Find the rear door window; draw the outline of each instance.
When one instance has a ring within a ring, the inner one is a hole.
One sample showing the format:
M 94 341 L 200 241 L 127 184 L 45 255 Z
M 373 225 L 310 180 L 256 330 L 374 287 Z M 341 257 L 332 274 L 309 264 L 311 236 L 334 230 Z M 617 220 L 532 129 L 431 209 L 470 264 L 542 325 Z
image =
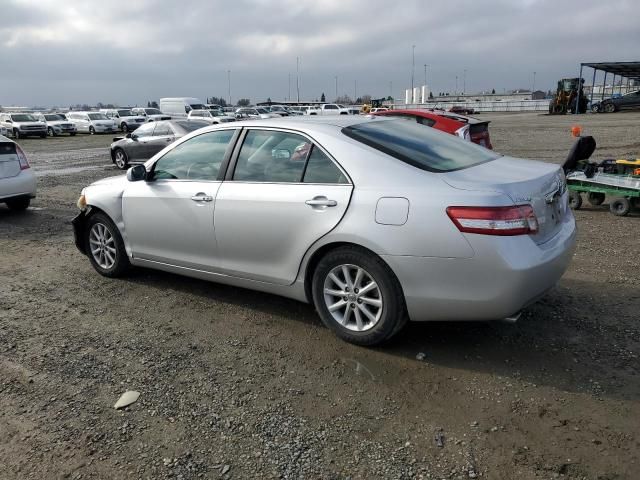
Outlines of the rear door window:
M 496 159 L 498 155 L 491 151 L 453 136 L 416 123 L 398 120 L 381 120 L 361 123 L 343 128 L 342 132 L 349 137 L 409 164 L 421 169 L 434 172 L 446 172 L 466 168 Z

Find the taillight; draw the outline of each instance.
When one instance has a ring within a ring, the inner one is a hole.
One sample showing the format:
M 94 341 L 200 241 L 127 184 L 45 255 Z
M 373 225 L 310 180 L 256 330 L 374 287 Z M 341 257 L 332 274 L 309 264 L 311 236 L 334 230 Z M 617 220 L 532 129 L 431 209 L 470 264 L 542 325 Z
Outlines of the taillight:
M 23 170 L 29 169 L 30 167 L 29 163 L 26 156 L 24 152 L 19 145 L 15 145 L 16 150 L 16 154 L 19 160 L 20 169 Z
M 509 207 L 471 207 L 453 206 L 446 209 L 448 215 L 461 232 L 490 235 L 509 236 L 531 234 L 538 232 L 538 222 L 533 209 L 531 205 L 518 205 Z

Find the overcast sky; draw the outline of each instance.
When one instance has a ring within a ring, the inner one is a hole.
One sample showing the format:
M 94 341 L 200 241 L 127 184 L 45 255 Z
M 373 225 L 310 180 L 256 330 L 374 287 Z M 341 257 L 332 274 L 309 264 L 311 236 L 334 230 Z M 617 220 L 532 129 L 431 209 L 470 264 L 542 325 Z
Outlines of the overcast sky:
M 551 89 L 558 78 L 577 76 L 580 61 L 640 61 L 640 6 L 637 0 L 617 0 L 613 3 L 600 0 L 315 0 L 106 0 L 0 0 L 0 105 L 62 105 L 99 102 L 134 105 L 168 96 L 227 96 L 227 71 L 231 70 L 231 96 L 234 103 L 239 98 L 283 100 L 296 95 L 296 57 L 300 58 L 300 99 L 313 100 L 324 92 L 329 100 L 335 98 L 335 75 L 338 79 L 338 94 L 354 96 L 357 81 L 357 95 L 404 97 L 403 90 L 411 84 L 412 45 L 415 45 L 415 85 L 424 84 L 424 64 L 428 64 L 427 82 L 435 92 L 456 90 L 461 90 L 466 76 L 466 92 L 495 89 L 531 88 L 536 71 L 536 89 Z

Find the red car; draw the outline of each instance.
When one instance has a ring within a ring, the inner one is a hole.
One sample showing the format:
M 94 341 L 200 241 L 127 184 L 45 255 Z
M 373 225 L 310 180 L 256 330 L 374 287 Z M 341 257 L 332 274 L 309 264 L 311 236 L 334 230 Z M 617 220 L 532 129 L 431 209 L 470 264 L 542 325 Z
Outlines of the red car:
M 444 111 L 420 110 L 390 110 L 375 113 L 376 116 L 390 116 L 414 120 L 418 123 L 458 136 L 489 149 L 493 149 L 490 139 L 488 127 L 490 121 L 482 121 L 475 118 Z

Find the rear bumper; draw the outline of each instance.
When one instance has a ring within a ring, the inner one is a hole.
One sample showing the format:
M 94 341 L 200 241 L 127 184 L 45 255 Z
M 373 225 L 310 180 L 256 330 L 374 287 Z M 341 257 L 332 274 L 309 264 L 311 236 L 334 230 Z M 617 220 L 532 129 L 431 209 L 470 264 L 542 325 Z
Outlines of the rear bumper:
M 398 277 L 403 289 L 410 319 L 414 321 L 479 321 L 504 319 L 514 316 L 523 308 L 537 300 L 553 287 L 567 269 L 575 249 L 576 227 L 573 215 L 567 215 L 560 232 L 545 244 L 537 245 L 529 236 L 509 237 L 495 237 L 469 234 L 468 238 L 476 253 L 473 258 L 451 258 L 382 256 Z
M 23 197 L 35 198 L 36 194 L 36 178 L 30 168 L 26 170 L 22 170 L 16 177 L 4 178 L 0 179 L 0 201 L 5 201 L 12 198 Z

